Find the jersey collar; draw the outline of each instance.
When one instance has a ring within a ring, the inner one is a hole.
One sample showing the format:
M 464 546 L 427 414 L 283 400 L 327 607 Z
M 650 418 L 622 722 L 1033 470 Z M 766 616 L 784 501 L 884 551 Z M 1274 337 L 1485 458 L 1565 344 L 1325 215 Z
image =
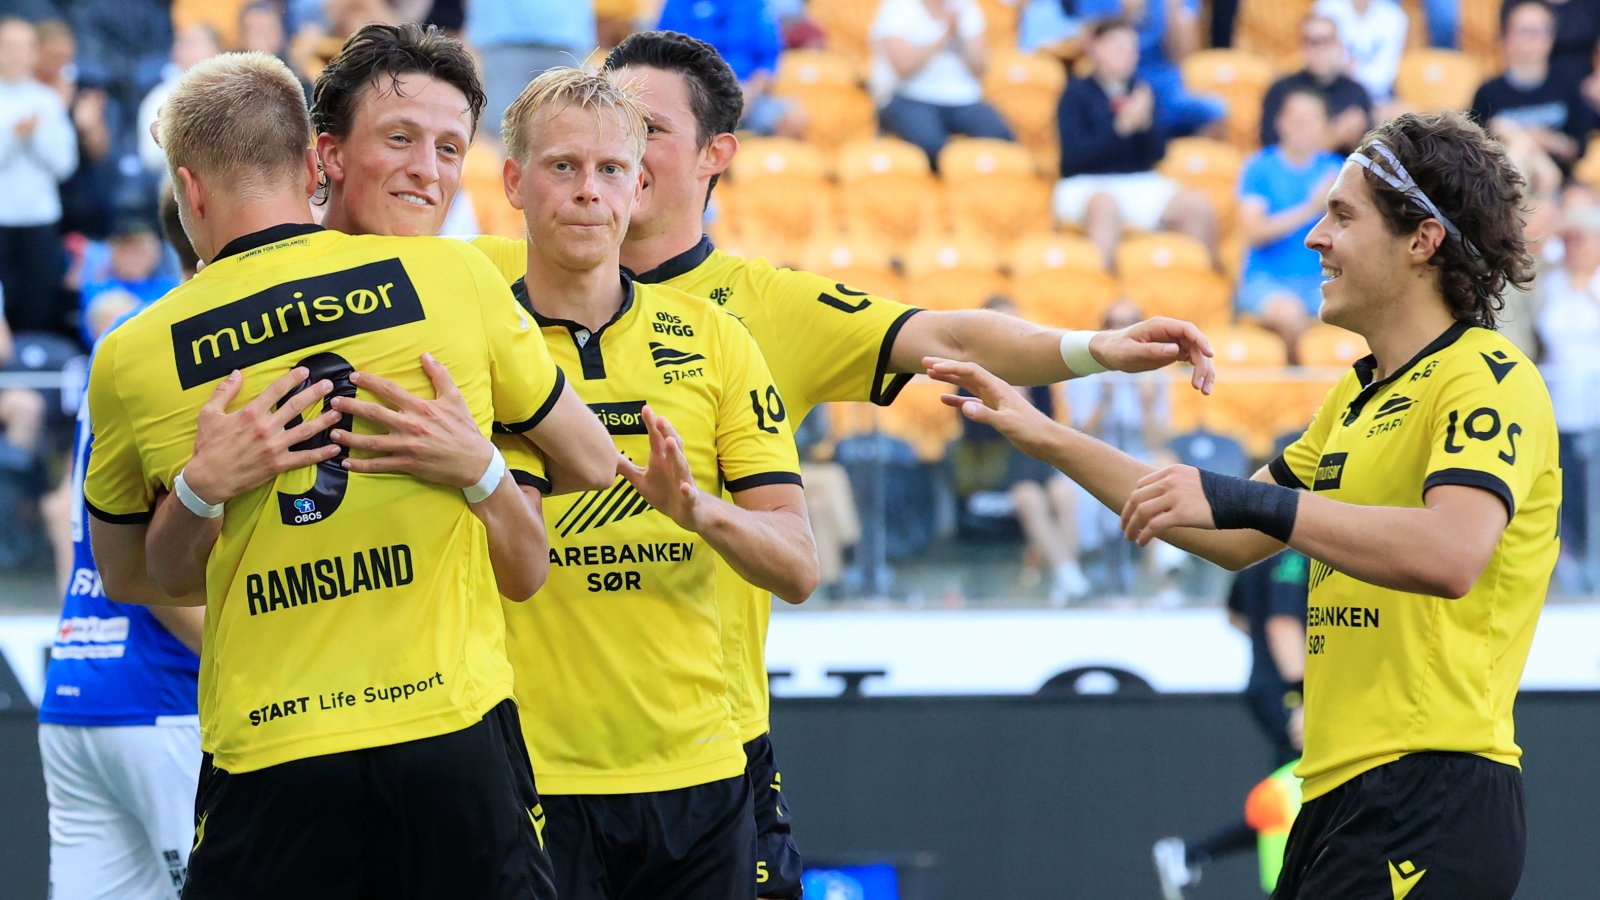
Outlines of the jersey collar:
M 708 258 L 715 248 L 708 235 L 702 235 L 700 241 L 689 250 L 668 259 L 658 266 L 648 271 L 633 276 L 638 282 L 648 284 L 663 283 L 691 271 L 699 266 Z
M 634 304 L 634 279 L 626 269 L 621 269 L 620 276 L 624 289 L 624 300 L 614 315 L 597 329 L 590 331 L 586 325 L 572 320 L 551 318 L 540 314 L 534 307 L 528 294 L 524 277 L 511 284 L 512 292 L 518 303 L 534 317 L 540 328 L 559 326 L 568 329 L 578 350 L 578 354 L 586 380 L 600 380 L 606 377 L 604 359 L 601 350 L 601 336 L 607 329 L 625 316 Z M 580 334 L 586 335 L 583 339 L 579 339 Z
M 1465 322 L 1457 322 L 1428 344 L 1411 359 L 1388 376 L 1376 382 L 1372 380 L 1377 365 L 1375 354 L 1370 354 L 1355 362 L 1353 366 L 1362 389 L 1347 408 L 1344 421 L 1346 425 L 1353 423 L 1369 400 L 1385 386 L 1392 383 L 1415 367 L 1420 362 L 1452 345 L 1464 335 L 1472 325 Z
M 225 258 L 303 235 L 324 231 L 322 226 L 310 223 L 276 225 L 238 237 L 224 246 L 211 262 L 213 264 Z

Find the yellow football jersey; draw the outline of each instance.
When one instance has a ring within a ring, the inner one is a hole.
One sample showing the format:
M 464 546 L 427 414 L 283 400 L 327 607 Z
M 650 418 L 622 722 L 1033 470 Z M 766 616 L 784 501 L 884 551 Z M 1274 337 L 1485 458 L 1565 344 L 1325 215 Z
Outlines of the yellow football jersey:
M 818 403 L 865 400 L 881 405 L 889 405 L 911 376 L 888 374 L 889 353 L 899 329 L 918 309 L 852 289 L 822 275 L 774 267 L 765 260 L 750 260 L 716 250 L 708 237 L 693 248 L 636 277 L 640 283 L 660 283 L 713 301 L 741 320 L 759 345 L 787 408 L 786 427 L 795 429 Z M 751 740 L 769 731 L 769 694 L 764 650 L 773 600 L 770 594 L 744 582 L 727 564 L 717 559 L 717 584 L 724 617 L 724 648 L 731 699 L 742 740 Z M 523 242 L 483 236 L 472 242 L 493 259 L 508 281 L 522 277 L 526 267 L 526 246 Z
M 546 499 L 544 509 L 552 567 L 545 587 L 528 603 L 504 605 L 521 720 L 541 791 L 550 794 L 611 794 L 672 790 L 737 776 L 746 762 L 729 703 L 722 653 L 722 620 L 712 571 L 719 557 L 701 538 L 680 528 L 621 477 L 608 489 Z M 755 342 L 735 318 L 703 300 L 669 288 L 636 284 L 624 277 L 629 297 L 612 321 L 592 332 L 574 322 L 539 318 L 551 352 L 611 434 L 619 450 L 641 465 L 648 459 L 649 441 L 641 410 L 647 404 L 675 426 L 697 483 L 708 492 L 733 492 L 769 484 L 800 484 L 798 464 L 785 404 Z M 524 483 L 526 444 L 503 447 L 513 473 Z M 525 299 L 523 281 L 514 288 Z
M 512 676 L 504 648 L 504 627 L 485 531 L 458 489 L 428 484 L 410 476 L 348 473 L 335 460 L 289 472 L 227 503 L 222 532 L 207 565 L 207 611 L 200 677 L 201 742 L 220 768 L 235 774 L 317 755 L 414 740 L 466 728 L 511 694 Z M 195 278 L 106 337 L 93 362 L 89 394 L 95 448 L 84 489 L 92 514 L 116 524 L 148 521 L 155 503 L 192 455 L 198 412 L 230 370 L 244 373 L 236 410 L 297 364 L 334 381 L 336 394 L 357 395 L 347 376 L 353 368 L 385 376 L 420 396 L 433 396 L 418 359 L 426 350 L 449 368 L 481 430 L 526 431 L 553 406 L 563 382 L 538 331 L 489 262 L 459 242 L 430 238 L 360 237 L 288 224 L 233 241 Z M 371 432 L 373 424 L 348 418 L 337 427 Z
M 1421 507 L 1425 490 L 1438 485 L 1467 485 L 1492 492 L 1504 502 L 1511 519 L 1489 563 L 1467 596 L 1452 600 L 1375 587 L 1313 561 L 1308 599 L 1305 752 L 1298 769 L 1308 801 L 1360 774 L 1415 751 L 1461 751 L 1517 766 L 1521 752 L 1514 739 L 1513 704 L 1558 551 L 1557 527 L 1561 489 L 1556 427 L 1548 393 L 1536 366 L 1494 331 L 1457 324 L 1390 376 L 1373 382 L 1373 357 L 1360 361 L 1329 394 L 1308 431 L 1268 467 L 1278 483 L 1362 506 Z

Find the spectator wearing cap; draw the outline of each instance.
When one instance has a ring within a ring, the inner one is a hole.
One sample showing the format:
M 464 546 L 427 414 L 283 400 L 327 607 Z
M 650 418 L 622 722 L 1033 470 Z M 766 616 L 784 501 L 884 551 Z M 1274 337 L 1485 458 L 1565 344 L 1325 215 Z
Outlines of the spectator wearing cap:
M 66 260 L 57 228 L 62 212 L 59 184 L 72 174 L 78 163 L 76 134 L 60 95 L 33 77 L 39 50 L 34 26 L 18 18 L 0 20 L 0 185 L 4 185 L 5 202 L 0 203 L 0 287 L 7 297 L 9 322 L 13 331 L 51 331 L 64 326 L 58 296 Z
M 1330 145 L 1341 154 L 1350 153 L 1373 124 L 1372 101 L 1365 88 L 1347 74 L 1348 55 L 1341 40 L 1337 24 L 1327 16 L 1314 15 L 1307 18 L 1300 31 L 1304 69 L 1279 79 L 1270 87 L 1263 100 L 1260 141 L 1263 148 L 1279 142 L 1277 117 L 1288 92 L 1308 89 L 1319 93 L 1325 101 L 1329 121 Z
M 984 15 L 976 0 L 883 0 L 870 31 L 873 53 L 872 87 L 883 131 L 920 146 L 936 167 L 938 152 L 954 134 L 1011 140 L 1013 134 L 995 110 L 984 101 L 980 78 L 988 63 Z
M 1396 0 L 1318 0 L 1313 9 L 1315 14 L 1329 18 L 1336 23 L 1339 35 L 1352 60 L 1354 79 L 1364 87 L 1375 103 L 1386 103 L 1391 99 L 1400 61 L 1405 49 L 1409 20 L 1407 15 Z
M 1507 68 L 1499 75 L 1483 83 L 1474 96 L 1471 109 L 1474 119 L 1504 139 L 1516 132 L 1525 132 L 1568 174 L 1583 150 L 1593 119 L 1581 95 L 1580 82 L 1559 77 L 1550 68 L 1551 49 L 1555 35 L 1556 19 L 1547 6 L 1537 0 L 1525 0 L 1508 9 L 1501 36 Z

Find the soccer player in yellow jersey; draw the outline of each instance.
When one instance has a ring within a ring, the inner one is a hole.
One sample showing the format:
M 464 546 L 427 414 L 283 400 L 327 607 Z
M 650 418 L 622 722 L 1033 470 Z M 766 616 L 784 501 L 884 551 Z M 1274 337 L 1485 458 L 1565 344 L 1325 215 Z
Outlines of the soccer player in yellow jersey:
M 507 111 L 502 128 L 507 143 L 506 192 L 528 224 L 527 274 L 513 288 L 542 326 L 552 353 L 612 433 L 623 477 L 606 490 L 552 498 L 544 506 L 552 567 L 549 581 L 534 603 L 506 607 L 508 642 L 524 729 L 549 817 L 544 831 L 563 900 L 651 900 L 752 897 L 755 831 L 745 759 L 727 698 L 713 563 L 720 558 L 752 584 L 797 604 L 816 586 L 817 564 L 783 400 L 753 338 L 736 317 L 699 297 L 634 280 L 619 268 L 619 251 L 639 192 L 647 124 L 637 99 L 608 76 L 556 68 L 536 78 Z M 512 469 L 520 478 L 522 448 L 506 444 Z
M 1533 275 L 1518 211 L 1523 182 L 1499 144 L 1459 113 L 1401 116 L 1370 132 L 1342 169 L 1327 198 L 1327 212 L 1305 241 L 1324 264 L 1322 319 L 1365 336 L 1373 353 L 1355 364 L 1328 396 L 1307 431 L 1250 481 L 1179 466 L 1156 470 L 1037 414 L 1016 392 L 976 366 L 931 359 L 932 376 L 967 388 L 982 399 L 950 397 L 969 417 L 994 425 L 1026 452 L 1050 462 L 1122 514 L 1126 534 L 1142 543 L 1156 536 L 1231 568 L 1241 568 L 1289 545 L 1311 558 L 1301 775 L 1305 804 L 1293 827 L 1275 897 L 1503 900 L 1514 895 L 1524 863 L 1526 838 L 1519 748 L 1514 739 L 1513 703 L 1558 551 L 1557 522 L 1561 483 L 1552 402 L 1535 366 L 1494 329 L 1507 287 L 1526 285 Z
M 1114 333 L 1065 333 L 992 312 L 926 312 L 856 290 L 824 276 L 774 267 L 718 251 L 702 233 L 703 212 L 716 182 L 735 157 L 743 100 L 738 80 L 714 47 L 673 31 L 631 35 L 609 54 L 605 67 L 641 84 L 650 130 L 643 166 L 643 190 L 622 248 L 622 262 L 643 283 L 661 283 L 713 301 L 741 319 L 761 347 L 785 403 L 779 424 L 793 430 L 817 403 L 854 400 L 890 403 L 911 373 L 920 371 L 922 357 L 936 355 L 979 360 L 1016 383 L 1043 384 L 1104 370 L 1144 371 L 1182 359 L 1195 364 L 1194 387 L 1208 390 L 1212 376 L 1209 345 L 1191 324 L 1157 318 Z M 768 692 L 764 648 L 772 600 L 770 593 L 743 582 L 732 568 L 718 561 L 717 579 L 730 698 L 757 792 L 760 841 L 755 877 L 760 897 L 798 897 L 802 864 L 791 836 L 790 819 L 768 733 Z M 477 242 L 510 280 L 520 276 L 525 262 L 521 242 L 482 237 Z
M 463 44 L 432 26 L 368 24 L 354 32 L 315 80 L 312 115 L 318 153 L 326 177 L 324 226 L 348 234 L 437 235 L 458 191 L 465 158 L 486 99 L 474 60 Z M 525 432 L 550 463 L 551 489 L 561 492 L 608 485 L 616 474 L 609 458 L 610 438 L 570 386 L 565 386 L 539 424 Z M 419 426 L 413 418 L 401 416 L 386 424 L 393 430 L 409 432 Z
M 493 447 L 429 479 L 359 472 L 327 430 L 368 430 L 338 408 L 312 414 L 324 397 L 349 398 L 380 376 L 413 393 L 427 384 L 416 360 L 426 352 L 454 371 L 482 442 L 493 421 L 512 433 L 532 427 L 560 387 L 536 329 L 482 255 L 446 239 L 347 236 L 312 225 L 306 202 L 318 177 L 304 95 L 292 73 L 275 57 L 252 53 L 217 56 L 188 71 L 162 110 L 158 131 L 180 199 L 180 216 L 205 269 L 103 341 L 91 371 L 89 397 L 96 449 L 84 484 L 95 551 L 109 592 L 143 582 L 148 519 L 160 498 L 169 492 L 202 535 L 206 606 L 200 680 L 203 761 L 186 897 L 401 896 L 552 897 L 549 868 L 538 831 L 538 804 L 513 702 L 500 593 L 526 598 L 549 571 L 545 531 Z M 197 442 L 197 419 L 217 426 Z M 240 395 L 257 397 L 231 413 L 230 400 Z

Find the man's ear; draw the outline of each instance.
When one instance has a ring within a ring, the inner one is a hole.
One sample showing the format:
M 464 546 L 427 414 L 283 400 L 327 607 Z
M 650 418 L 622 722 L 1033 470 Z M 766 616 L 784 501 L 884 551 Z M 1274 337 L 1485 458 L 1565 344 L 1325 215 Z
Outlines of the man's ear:
M 313 148 L 307 148 L 304 152 L 305 174 L 305 193 L 308 198 L 315 194 L 321 183 L 323 176 L 322 169 L 317 151 Z
M 338 138 L 328 133 L 324 132 L 318 134 L 315 141 L 315 152 L 330 183 L 343 180 L 345 173 L 343 163 L 342 146 Z
M 704 177 L 723 175 L 730 166 L 738 150 L 738 139 L 731 133 L 723 133 L 713 137 L 702 152 L 699 174 Z
M 522 177 L 522 168 L 516 160 L 508 158 L 503 165 L 503 188 L 510 205 L 515 209 L 522 211 L 524 207 L 520 193 L 520 184 Z
M 179 167 L 176 172 L 178 183 L 175 187 L 178 201 L 187 208 L 192 219 L 197 220 L 205 218 L 206 190 L 191 170 L 186 167 Z
M 1408 251 L 1414 263 L 1425 264 L 1431 260 L 1448 236 L 1443 226 L 1437 219 L 1427 218 L 1420 223 L 1413 235 Z

